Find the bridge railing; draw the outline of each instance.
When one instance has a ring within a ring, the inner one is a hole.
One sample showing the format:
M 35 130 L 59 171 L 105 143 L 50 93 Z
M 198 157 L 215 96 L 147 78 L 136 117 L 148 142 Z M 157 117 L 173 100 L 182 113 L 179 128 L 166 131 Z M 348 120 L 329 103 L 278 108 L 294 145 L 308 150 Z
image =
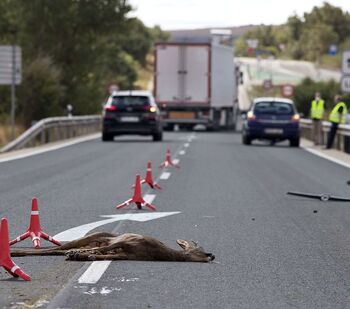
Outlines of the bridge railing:
M 333 145 L 334 148 L 342 151 L 349 152 L 350 150 L 350 124 L 340 124 L 337 131 L 335 139 Z M 309 140 L 313 140 L 312 123 L 312 119 L 301 119 L 300 124 L 301 132 L 301 136 Z M 327 141 L 327 135 L 330 130 L 331 123 L 323 120 L 322 125 L 322 144 L 325 145 Z
M 2 148 L 0 152 L 5 152 L 39 145 L 56 141 L 89 134 L 92 133 L 101 131 L 101 115 L 93 115 L 91 116 L 82 116 L 60 117 L 53 117 L 42 119 L 14 140 Z

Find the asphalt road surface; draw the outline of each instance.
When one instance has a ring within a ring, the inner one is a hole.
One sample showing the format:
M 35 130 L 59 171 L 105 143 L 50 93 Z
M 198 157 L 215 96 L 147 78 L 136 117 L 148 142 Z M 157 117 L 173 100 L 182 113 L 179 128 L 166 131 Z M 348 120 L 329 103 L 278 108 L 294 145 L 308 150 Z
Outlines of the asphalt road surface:
M 163 190 L 154 192 L 144 188 L 144 193 L 156 194 L 153 203 L 159 212 L 181 212 L 149 221 L 118 221 L 101 226 L 94 230 L 122 233 L 130 232 L 153 236 L 176 249 L 176 238 L 194 240 L 217 257 L 213 263 L 197 263 L 114 261 L 109 263 L 74 262 L 65 261 L 64 257 L 28 257 L 14 258 L 15 262 L 33 278 L 31 282 L 11 278 L 0 268 L 0 308 L 260 308 L 350 308 L 350 203 L 324 202 L 286 195 L 287 190 L 350 196 L 350 189 L 346 182 L 350 177 L 346 168 L 309 153 L 302 149 L 291 148 L 284 144 L 273 146 L 257 143 L 250 146 L 243 146 L 239 135 L 231 133 L 203 133 L 177 132 L 165 134 L 165 142 L 153 143 L 149 138 L 121 137 L 110 143 L 103 143 L 98 139 L 18 160 L 0 163 L 0 216 L 8 218 L 11 239 L 25 231 L 28 226 L 31 197 L 38 196 L 42 228 L 52 236 L 77 226 L 107 219 L 100 216 L 129 213 L 150 214 L 149 210 L 137 210 L 133 207 L 117 211 L 114 206 L 130 197 L 132 191 L 130 187 L 137 173 L 144 174 L 147 161 L 152 161 L 155 179 L 165 172 L 156 167 L 164 160 L 166 148 L 170 148 L 176 158 L 180 160 L 181 169 L 167 169 L 169 179 L 159 180 Z M 13 247 L 31 247 L 31 242 L 26 240 Z M 94 284 L 85 279 L 95 277 Z M 43 246 L 51 245 L 42 241 Z

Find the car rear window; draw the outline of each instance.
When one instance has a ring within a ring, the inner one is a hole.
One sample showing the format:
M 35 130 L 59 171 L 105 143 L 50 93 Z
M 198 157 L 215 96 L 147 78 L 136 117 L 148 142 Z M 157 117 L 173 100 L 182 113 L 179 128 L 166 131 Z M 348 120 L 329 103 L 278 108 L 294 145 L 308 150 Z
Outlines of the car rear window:
M 112 100 L 112 105 L 120 107 L 135 106 L 133 107 L 149 106 L 150 104 L 149 98 L 146 96 L 114 96 Z
M 257 114 L 266 114 L 285 115 L 290 115 L 294 113 L 293 105 L 289 103 L 281 102 L 277 102 L 273 101 L 269 102 L 265 102 L 259 102 L 255 104 L 254 109 L 254 113 Z

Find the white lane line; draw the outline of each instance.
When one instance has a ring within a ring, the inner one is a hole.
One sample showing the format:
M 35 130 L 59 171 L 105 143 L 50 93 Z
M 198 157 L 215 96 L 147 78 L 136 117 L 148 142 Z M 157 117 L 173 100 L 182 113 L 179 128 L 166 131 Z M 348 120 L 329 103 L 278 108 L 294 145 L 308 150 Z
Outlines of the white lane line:
M 184 147 L 188 148 L 186 147 L 189 147 L 190 144 L 189 143 L 185 143 L 184 146 Z
M 7 153 L 2 156 L 6 156 L 2 159 L 0 155 L 0 163 L 5 162 L 16 160 L 36 155 L 43 153 L 52 151 L 67 147 L 73 145 L 88 141 L 99 138 L 102 135 L 99 133 L 91 135 L 85 137 L 77 138 L 76 139 L 65 142 L 64 142 L 50 146 L 45 146 L 39 147 L 40 149 L 34 148 L 36 149 L 30 150 L 23 150 L 24 153 L 11 155 L 11 153 Z
M 154 194 L 145 194 L 143 198 L 145 201 L 146 202 L 150 204 L 152 204 L 152 203 L 156 197 L 156 195 Z
M 323 158 L 335 163 L 336 163 L 345 167 L 350 168 L 350 164 L 347 163 L 343 161 L 332 157 L 314 149 L 309 148 L 305 147 L 300 147 L 302 148 L 306 151 Z
M 170 179 L 169 178 L 171 174 L 170 172 L 164 172 L 160 175 L 159 179 L 164 180 Z
M 179 155 L 185 155 L 186 153 L 186 151 L 182 150 L 179 152 Z
M 112 261 L 94 261 L 88 268 L 81 276 L 78 280 L 78 283 L 83 284 L 93 284 L 97 283 L 109 266 Z
M 176 165 L 179 164 L 180 160 L 181 159 L 173 159 L 173 163 Z

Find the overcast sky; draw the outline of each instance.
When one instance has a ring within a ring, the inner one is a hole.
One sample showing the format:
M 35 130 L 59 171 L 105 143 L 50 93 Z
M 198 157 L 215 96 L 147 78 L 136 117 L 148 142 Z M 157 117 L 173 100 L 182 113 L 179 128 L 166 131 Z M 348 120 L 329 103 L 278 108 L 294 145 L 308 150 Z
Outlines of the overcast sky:
M 165 30 L 211 27 L 218 27 L 235 26 L 251 24 L 280 24 L 285 22 L 294 12 L 301 16 L 305 12 L 309 12 L 315 6 L 321 6 L 324 0 L 294 0 L 290 1 L 276 0 L 128 0 L 135 8 L 133 15 L 138 17 L 148 26 L 160 25 Z M 328 3 L 342 8 L 343 10 L 350 11 L 350 0 L 329 0 Z

